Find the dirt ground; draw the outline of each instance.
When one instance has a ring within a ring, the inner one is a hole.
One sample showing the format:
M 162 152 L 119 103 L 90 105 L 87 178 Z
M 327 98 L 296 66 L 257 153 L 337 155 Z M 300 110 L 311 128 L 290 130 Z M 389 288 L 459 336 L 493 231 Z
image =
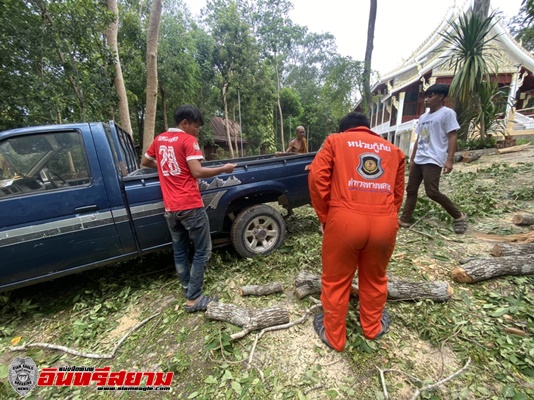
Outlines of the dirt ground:
M 315 333 L 309 317 L 305 322 L 286 329 L 267 333 L 258 341 L 252 363 L 257 370 L 270 370 L 280 372 L 285 378 L 284 386 L 301 387 L 306 399 L 325 399 L 325 389 L 337 390 L 339 398 L 376 399 L 383 398 L 379 371 L 364 364 L 359 364 L 358 355 L 347 351 L 340 353 L 327 349 Z M 423 379 L 427 382 L 436 382 L 452 374 L 463 366 L 446 340 L 439 346 L 434 346 L 419 338 L 419 334 L 406 327 L 400 317 L 394 318 L 390 333 L 376 342 L 382 350 L 378 359 L 374 359 L 373 363 L 391 369 L 384 375 L 389 385 L 395 388 L 395 400 L 412 399 L 415 388 L 406 374 Z M 443 262 L 425 253 L 410 256 L 402 245 L 418 240 L 418 234 L 408 230 L 399 230 L 398 243 L 392 259 L 392 263 L 401 263 L 408 256 L 413 264 L 413 269 L 429 280 L 451 281 L 450 274 L 451 262 Z M 467 255 L 487 255 L 494 243 L 478 239 L 475 234 L 482 231 L 489 222 L 483 219 L 470 222 L 465 235 L 453 235 L 442 244 L 432 249 L 433 253 L 445 254 L 448 259 L 456 261 Z M 478 160 L 470 164 L 458 163 L 454 165 L 454 171 L 473 172 L 480 168 L 487 168 L 495 163 L 505 163 L 511 166 L 521 163 L 534 163 L 534 145 L 520 152 L 504 154 L 484 155 Z M 115 329 L 108 334 L 109 341 L 114 342 L 142 320 L 138 306 L 132 308 L 118 320 Z M 293 288 L 288 287 L 284 294 L 284 306 L 288 309 L 291 322 L 304 316 L 305 307 L 303 301 L 296 299 Z M 205 360 L 198 357 L 204 342 L 184 346 L 198 363 L 194 368 L 204 369 Z M 153 369 L 159 369 L 160 352 L 152 354 L 147 351 L 142 360 L 138 360 L 141 365 L 149 365 Z M 510 227 L 513 214 L 509 213 L 491 221 L 494 226 Z M 231 300 L 237 305 L 243 305 L 243 300 L 232 285 L 227 285 L 227 290 L 236 293 Z M 520 176 L 515 183 L 519 186 L 532 182 L 533 176 Z M 439 396 L 444 399 L 453 398 L 449 394 L 450 386 L 440 387 Z M 54 334 L 41 332 L 40 341 L 54 342 Z M 5 353 L 0 356 L 0 362 L 8 363 L 13 354 Z M 161 343 L 171 354 L 177 343 Z M 534 214 L 534 203 L 530 201 L 525 211 Z M 354 313 L 357 309 L 357 299 L 352 299 L 350 309 Z M 200 320 L 190 319 L 191 326 L 203 324 Z M 392 267 L 387 275 L 393 276 L 398 272 Z M 284 398 L 282 394 L 273 394 L 273 398 Z M 240 281 L 234 276 L 234 286 Z M 257 332 L 249 334 L 253 339 Z M 172 298 L 166 304 L 178 299 Z M 150 309 L 154 305 L 146 304 Z

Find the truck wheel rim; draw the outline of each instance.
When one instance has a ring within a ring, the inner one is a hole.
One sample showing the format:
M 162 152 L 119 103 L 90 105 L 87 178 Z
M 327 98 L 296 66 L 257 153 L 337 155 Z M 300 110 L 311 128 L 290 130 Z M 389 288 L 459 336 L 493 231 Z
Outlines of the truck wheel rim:
M 273 218 L 259 216 L 251 220 L 244 232 L 244 240 L 247 246 L 251 251 L 258 252 L 266 251 L 275 245 L 279 236 L 279 226 Z

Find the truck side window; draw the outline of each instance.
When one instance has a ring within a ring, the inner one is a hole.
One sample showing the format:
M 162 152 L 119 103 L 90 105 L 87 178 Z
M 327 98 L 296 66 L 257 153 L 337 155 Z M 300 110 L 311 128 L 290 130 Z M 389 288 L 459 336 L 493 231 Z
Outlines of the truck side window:
M 117 125 L 113 124 L 116 135 L 112 135 L 112 128 L 108 125 L 105 126 L 107 138 L 116 164 L 119 175 L 124 177 L 138 169 L 139 165 L 135 153 L 135 148 L 132 140 L 129 134 Z
M 0 197 L 25 195 L 37 191 L 57 190 L 77 186 L 88 185 L 92 182 L 81 134 L 76 131 L 62 132 L 44 133 L 24 136 L 12 137 L 0 142 Z

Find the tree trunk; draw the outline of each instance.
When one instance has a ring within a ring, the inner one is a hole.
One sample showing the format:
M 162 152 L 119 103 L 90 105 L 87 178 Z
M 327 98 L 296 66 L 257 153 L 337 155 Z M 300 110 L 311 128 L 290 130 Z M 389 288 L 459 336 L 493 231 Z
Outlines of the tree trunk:
M 521 226 L 525 226 L 534 225 L 534 216 L 530 215 L 518 215 L 520 214 L 513 216 L 513 223 L 516 225 Z
M 490 254 L 495 257 L 505 257 L 512 256 L 529 255 L 534 254 L 534 243 L 513 245 L 504 243 L 500 243 L 502 244 L 497 244 L 491 249 Z
M 454 291 L 447 282 L 438 281 L 434 282 L 411 282 L 388 280 L 388 300 L 407 300 L 430 299 L 437 302 L 449 301 Z M 317 294 L 321 292 L 321 277 L 308 271 L 301 271 L 295 280 L 296 294 L 299 299 L 312 294 Z M 357 281 L 357 277 L 355 277 L 352 284 L 351 290 L 351 294 L 359 295 L 359 289 Z
M 223 92 L 222 90 L 224 107 L 225 122 L 225 126 L 227 141 L 231 156 L 231 158 L 235 158 L 232 142 L 229 128 L 228 115 L 228 105 L 227 100 L 228 84 L 227 82 L 223 84 Z
M 377 0 L 370 0 L 370 9 L 368 25 L 367 41 L 364 64 L 364 68 L 362 80 L 363 90 L 362 108 L 364 113 L 369 116 L 371 101 L 371 90 L 370 86 L 371 66 L 372 55 L 374 44 L 374 37 L 377 7 Z
M 283 153 L 286 149 L 286 145 L 284 135 L 284 130 L 283 115 L 281 106 L 280 95 L 280 81 L 278 67 L 278 63 L 276 57 L 276 51 L 274 55 L 275 68 L 277 83 L 277 104 L 280 117 L 280 122 L 281 144 L 282 148 L 281 150 Z
M 283 292 L 283 288 L 280 282 L 274 282 L 273 283 L 262 285 L 250 285 L 244 286 L 240 288 L 240 292 L 241 296 L 253 295 L 260 296 L 266 295 L 270 294 Z
M 133 137 L 133 132 L 130 118 L 128 100 L 121 67 L 118 48 L 117 38 L 119 22 L 119 13 L 117 4 L 117 0 L 107 0 L 107 7 L 109 11 L 115 15 L 115 19 L 110 24 L 105 34 L 107 42 L 114 56 L 115 62 L 115 71 L 114 84 L 118 98 L 118 102 L 119 118 L 121 127 Z
M 165 90 L 163 86 L 160 86 L 160 92 L 162 108 L 163 119 L 164 127 L 164 131 L 167 131 L 169 128 L 167 115 L 166 100 L 166 94 Z
M 146 98 L 146 109 L 143 132 L 143 154 L 145 153 L 154 138 L 155 132 L 155 122 L 157 105 L 158 87 L 157 62 L 158 41 L 162 7 L 162 0 L 153 0 L 152 3 L 147 35 L 147 50 L 146 57 L 147 75 Z
M 213 302 L 208 305 L 206 313 L 206 317 L 213 320 L 228 322 L 241 327 L 249 331 L 262 329 L 271 326 L 284 324 L 289 322 L 289 314 L 287 310 L 279 306 L 275 306 L 263 309 L 251 309 L 241 308 L 233 304 L 217 302 Z
M 489 12 L 490 0 L 474 0 L 473 11 L 474 13 L 479 15 L 484 19 L 488 17 Z
M 534 274 L 534 255 L 528 255 L 524 256 L 517 256 L 493 258 L 481 258 L 472 260 L 460 267 L 453 268 L 452 276 L 455 281 L 465 283 L 473 283 L 489 279 L 500 276 L 509 275 L 529 275 Z

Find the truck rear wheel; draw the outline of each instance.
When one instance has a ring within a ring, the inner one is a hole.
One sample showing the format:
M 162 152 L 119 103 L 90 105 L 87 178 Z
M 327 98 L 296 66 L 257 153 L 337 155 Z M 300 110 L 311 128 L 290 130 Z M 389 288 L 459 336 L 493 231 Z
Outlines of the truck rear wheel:
M 285 224 L 283 219 L 279 212 L 270 206 L 264 205 L 254 205 L 243 210 L 238 214 L 233 223 L 231 233 L 232 243 L 237 252 L 243 257 L 253 257 L 259 255 L 266 255 L 271 253 L 280 247 L 285 238 Z

